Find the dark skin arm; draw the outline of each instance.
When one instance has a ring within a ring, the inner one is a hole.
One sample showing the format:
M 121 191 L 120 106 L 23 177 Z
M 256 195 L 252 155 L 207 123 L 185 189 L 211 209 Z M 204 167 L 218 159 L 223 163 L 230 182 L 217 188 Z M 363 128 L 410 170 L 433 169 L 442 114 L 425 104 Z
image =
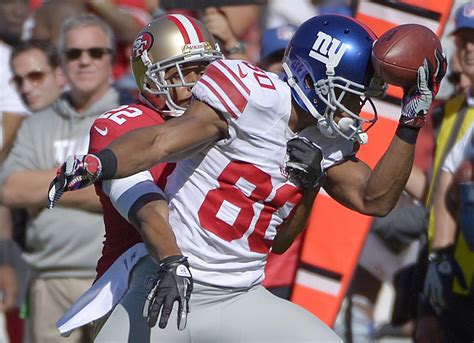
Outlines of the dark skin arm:
M 366 215 L 377 216 L 385 216 L 396 204 L 405 186 L 411 171 L 414 157 L 414 145 L 406 143 L 395 136 L 388 149 L 372 171 L 368 165 L 355 158 L 346 161 L 329 169 L 325 189 L 330 196 L 345 206 Z M 293 218 L 283 225 L 273 241 L 272 252 L 279 254 L 284 253 L 304 228 L 309 217 L 317 192 L 310 193 L 307 190 Z
M 168 205 L 165 199 L 154 200 L 147 203 L 139 209 L 137 210 L 135 218 L 132 222 L 141 235 L 148 251 L 155 261 L 159 261 L 167 257 L 175 255 L 181 255 L 181 252 L 176 242 L 175 236 L 168 222 Z
M 310 216 L 314 201 L 319 190 L 319 189 L 315 190 L 308 190 L 304 192 L 300 203 L 297 208 L 293 217 L 282 224 L 272 243 L 272 252 L 278 254 L 283 254 L 291 245 L 296 238 L 303 230 Z
M 355 158 L 348 160 L 341 164 L 333 167 L 328 170 L 328 175 L 325 189 L 329 195 L 342 204 L 347 207 L 363 214 L 374 216 L 385 216 L 396 204 L 406 184 L 412 168 L 414 155 L 414 144 L 408 144 L 395 135 L 389 147 L 372 171 L 364 162 Z
M 138 172 L 149 169 L 156 164 L 162 162 L 172 162 L 190 157 L 196 153 L 205 149 L 215 142 L 227 136 L 227 122 L 213 109 L 205 103 L 195 100 L 188 108 L 183 116 L 170 120 L 161 125 L 138 129 L 125 134 L 109 145 L 109 149 L 113 151 L 119 161 L 115 178 L 120 178 L 132 175 Z M 140 154 L 135 153 L 140 150 Z

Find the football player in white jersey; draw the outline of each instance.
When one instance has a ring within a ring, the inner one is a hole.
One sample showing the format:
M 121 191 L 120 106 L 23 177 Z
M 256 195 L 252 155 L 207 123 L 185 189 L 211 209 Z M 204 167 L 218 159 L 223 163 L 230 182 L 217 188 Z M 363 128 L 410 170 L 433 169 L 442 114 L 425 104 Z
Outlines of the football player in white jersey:
M 376 115 L 370 118 L 359 116 L 363 104 L 370 102 L 370 94 L 380 94 L 371 64 L 371 51 L 375 36 L 368 28 L 351 18 L 335 15 L 313 17 L 298 28 L 289 44 L 284 57 L 285 82 L 245 61 L 219 60 L 210 65 L 192 90 L 195 99 L 182 116 L 160 125 L 136 130 L 126 134 L 98 153 L 70 158 L 59 171 L 50 188 L 51 206 L 61 192 L 82 188 L 96 181 L 124 177 L 145 170 L 160 162 L 178 161 L 176 168 L 168 180 L 165 191 L 169 205 L 169 219 L 181 254 L 167 253 L 167 242 L 157 242 L 163 259 L 156 264 L 150 257 L 144 256 L 133 269 L 127 293 L 110 314 L 98 337 L 97 341 L 125 341 L 138 337 L 149 341 L 216 342 L 292 342 L 339 341 L 338 337 L 320 321 L 296 305 L 273 296 L 260 285 L 268 251 L 284 252 L 303 228 L 323 179 L 325 191 L 345 206 L 367 215 L 386 215 L 396 203 L 411 170 L 417 134 L 445 71 L 445 57 L 435 50 L 439 65 L 433 66 L 426 62 L 419 68 L 417 86 L 405 92 L 399 126 L 386 152 L 373 170 L 355 157 L 358 145 L 367 143 L 367 130 L 376 120 Z M 188 302 L 190 309 L 185 330 L 179 330 L 173 325 L 148 328 L 144 323 L 153 325 L 161 314 L 160 323 L 171 312 L 181 329 Z M 152 64 L 143 72 L 149 82 L 156 82 L 158 74 Z M 145 296 L 144 320 L 138 316 Z M 180 306 L 171 309 L 176 299 Z

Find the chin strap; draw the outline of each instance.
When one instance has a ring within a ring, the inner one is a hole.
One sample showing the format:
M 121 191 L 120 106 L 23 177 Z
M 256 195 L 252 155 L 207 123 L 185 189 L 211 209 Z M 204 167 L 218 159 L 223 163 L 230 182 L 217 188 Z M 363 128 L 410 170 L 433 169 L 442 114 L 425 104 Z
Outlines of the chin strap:
M 296 92 L 310 113 L 317 121 L 317 126 L 319 130 L 325 137 L 332 138 L 336 138 L 338 135 L 331 126 L 329 119 L 319 113 L 303 92 L 296 81 L 294 75 L 289 67 L 285 61 L 282 65 L 288 79 L 287 82 L 290 87 Z M 362 145 L 368 143 L 368 137 L 367 133 L 363 132 L 359 132 L 354 136 L 357 142 Z M 350 122 L 344 121 L 339 125 L 334 122 L 334 125 L 338 125 L 339 128 L 344 131 L 344 128 L 351 128 L 356 131 L 358 130 L 353 127 L 354 120 L 350 118 L 340 118 L 350 120 Z M 328 64 L 327 69 L 327 76 L 334 75 L 334 67 Z

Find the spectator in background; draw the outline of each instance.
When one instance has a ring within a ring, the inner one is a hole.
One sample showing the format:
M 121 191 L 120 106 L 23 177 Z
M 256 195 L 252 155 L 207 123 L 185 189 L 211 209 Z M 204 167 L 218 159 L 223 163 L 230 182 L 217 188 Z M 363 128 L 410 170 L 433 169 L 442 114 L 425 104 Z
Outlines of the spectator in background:
M 0 167 L 10 150 L 18 129 L 28 111 L 10 83 L 11 73 L 9 62 L 11 47 L 19 42 L 22 32 L 22 27 L 29 13 L 27 0 L 5 0 L 0 2 Z M 18 247 L 10 238 L 13 231 L 13 223 L 10 211 L 0 204 L 0 276 L 7 276 L 7 279 L 0 279 L 0 291 L 2 295 L 0 302 L 0 321 L 3 321 L 4 313 L 9 312 L 8 319 L 10 323 L 14 321 L 19 324 L 15 319 L 18 308 L 17 304 L 18 284 L 16 277 L 16 270 L 20 261 Z M 0 341 L 2 336 L 7 334 L 0 332 Z M 10 338 L 21 339 L 19 336 Z
M 469 89 L 471 85 L 470 77 L 463 72 L 461 63 L 459 55 L 456 49 L 451 56 L 449 64 L 450 71 L 447 77 L 448 81 L 454 86 L 454 90 L 453 94 L 454 96 L 459 94 L 466 93 Z
M 443 225 L 443 220 L 449 217 L 443 215 L 444 210 L 443 206 L 445 197 L 448 187 L 447 178 L 443 176 L 442 168 L 449 150 L 467 134 L 474 121 L 474 99 L 472 91 L 472 85 L 474 81 L 474 2 L 470 1 L 456 11 L 454 36 L 458 55 L 462 70 L 470 80 L 471 88 L 465 93 L 461 92 L 444 106 L 444 115 L 437 139 L 433 170 L 426 205 L 430 212 L 428 232 L 430 239 L 430 253 L 423 294 L 420 298 L 420 310 L 416 337 L 419 342 L 445 341 L 450 342 L 473 341 L 472 324 L 474 316 L 472 310 L 472 287 L 473 277 L 474 251 L 467 248 L 462 235 L 457 236 L 452 225 Z M 446 273 L 440 273 L 442 264 L 449 266 Z
M 202 12 L 202 19 L 210 31 L 218 40 L 221 48 L 228 58 L 249 60 L 254 63 L 257 59 L 258 51 L 255 46 L 259 39 L 259 23 L 262 7 L 258 5 L 251 5 L 244 5 L 209 7 Z
M 95 191 L 87 190 L 64 198 L 58 211 L 45 211 L 47 191 L 50 179 L 55 176 L 57 166 L 69 154 L 87 152 L 89 131 L 94 120 L 103 112 L 120 105 L 120 95 L 109 83 L 113 69 L 114 41 L 112 29 L 95 15 L 87 14 L 68 19 L 63 25 L 59 42 L 61 65 L 70 88 L 49 107 L 28 118 L 21 127 L 13 149 L 6 161 L 0 177 L 1 187 L 0 197 L 6 206 L 26 208 L 30 216 L 27 226 L 26 250 L 23 256 L 35 273 L 29 287 L 30 337 L 32 343 L 41 342 L 53 343 L 64 341 L 55 327 L 55 322 L 60 316 L 91 284 L 95 276 L 95 266 L 100 253 L 104 227 L 102 217 L 99 213 L 101 207 Z M 71 342 L 91 341 L 90 328 L 86 327 L 83 331 L 78 330 L 69 338 Z
M 257 65 L 263 69 L 280 75 L 284 74 L 282 63 L 283 56 L 287 45 L 294 33 L 297 27 L 291 24 L 287 24 L 279 27 L 267 30 L 263 32 L 261 41 L 260 60 Z
M 298 1 L 297 7 L 294 0 L 269 0 L 265 13 L 265 23 L 264 27 L 267 29 L 278 27 L 286 24 L 299 25 L 306 20 L 314 16 L 319 14 L 319 10 L 312 0 L 304 0 Z
M 421 331 L 427 327 L 420 327 L 418 333 L 420 338 L 427 342 L 439 341 L 444 342 L 474 342 L 474 292 L 472 286 L 472 264 L 474 260 L 474 224 L 472 220 L 473 188 L 474 132 L 474 120 L 462 137 L 447 154 L 442 166 L 438 184 L 438 192 L 434 195 L 435 225 L 435 240 L 429 259 L 429 264 L 425 282 L 424 295 L 433 307 L 440 323 L 432 327 L 430 331 Z M 461 195 L 464 201 L 463 206 L 470 206 L 471 213 L 461 213 L 459 208 Z M 466 222 L 458 221 L 458 212 L 468 217 Z M 443 238 L 448 244 L 440 247 Z M 429 322 L 424 317 L 420 325 Z
M 215 7 L 207 7 L 203 13 L 203 20 L 212 35 L 218 40 L 220 46 L 227 58 L 247 60 L 248 59 L 246 47 L 245 43 L 240 40 L 234 33 L 227 15 L 219 8 Z
M 33 19 L 33 24 L 31 30 L 31 38 L 51 41 L 56 47 L 59 41 L 61 26 L 68 18 L 76 16 L 86 12 L 85 2 L 80 0 L 70 0 L 66 1 L 62 0 L 48 0 L 50 1 L 45 1 L 38 6 L 32 15 Z
M 127 76 L 129 69 L 129 58 L 131 45 L 136 35 L 144 25 L 152 19 L 151 15 L 141 6 L 137 2 L 122 0 L 113 1 L 111 0 L 88 1 L 84 0 L 49 0 L 42 3 L 33 14 L 35 23 L 32 29 L 32 37 L 36 38 L 49 40 L 57 44 L 59 39 L 60 29 L 65 20 L 71 17 L 84 13 L 94 13 L 110 25 L 114 32 L 116 39 L 116 46 L 113 47 L 117 53 L 114 62 L 114 71 L 113 76 L 115 80 Z
M 11 71 L 8 63 L 11 49 L 11 47 L 19 42 L 22 32 L 22 27 L 28 15 L 28 2 L 25 0 L 9 0 L 0 2 L 0 90 L 0 162 L 4 160 L 10 148 L 15 136 L 17 130 L 27 111 L 12 86 L 8 84 L 11 78 Z
M 50 106 L 59 96 L 62 92 L 65 82 L 59 63 L 59 57 L 56 49 L 53 43 L 43 40 L 31 40 L 20 43 L 13 49 L 11 57 L 11 65 L 13 73 L 12 82 L 15 86 L 23 101 L 33 113 L 44 109 Z

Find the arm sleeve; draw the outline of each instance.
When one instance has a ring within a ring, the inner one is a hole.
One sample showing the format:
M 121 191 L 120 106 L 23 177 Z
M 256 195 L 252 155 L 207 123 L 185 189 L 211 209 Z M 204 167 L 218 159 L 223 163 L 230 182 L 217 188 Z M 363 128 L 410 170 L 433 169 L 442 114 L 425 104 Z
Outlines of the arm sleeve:
M 155 184 L 152 175 L 148 170 L 125 178 L 104 181 L 102 184 L 102 191 L 110 198 L 111 202 L 117 211 L 127 220 L 129 220 L 132 209 L 137 210 L 141 207 L 133 206 L 144 198 L 152 200 L 161 198 L 162 199 L 166 199 L 164 192 Z M 148 202 L 146 200 L 143 205 Z

